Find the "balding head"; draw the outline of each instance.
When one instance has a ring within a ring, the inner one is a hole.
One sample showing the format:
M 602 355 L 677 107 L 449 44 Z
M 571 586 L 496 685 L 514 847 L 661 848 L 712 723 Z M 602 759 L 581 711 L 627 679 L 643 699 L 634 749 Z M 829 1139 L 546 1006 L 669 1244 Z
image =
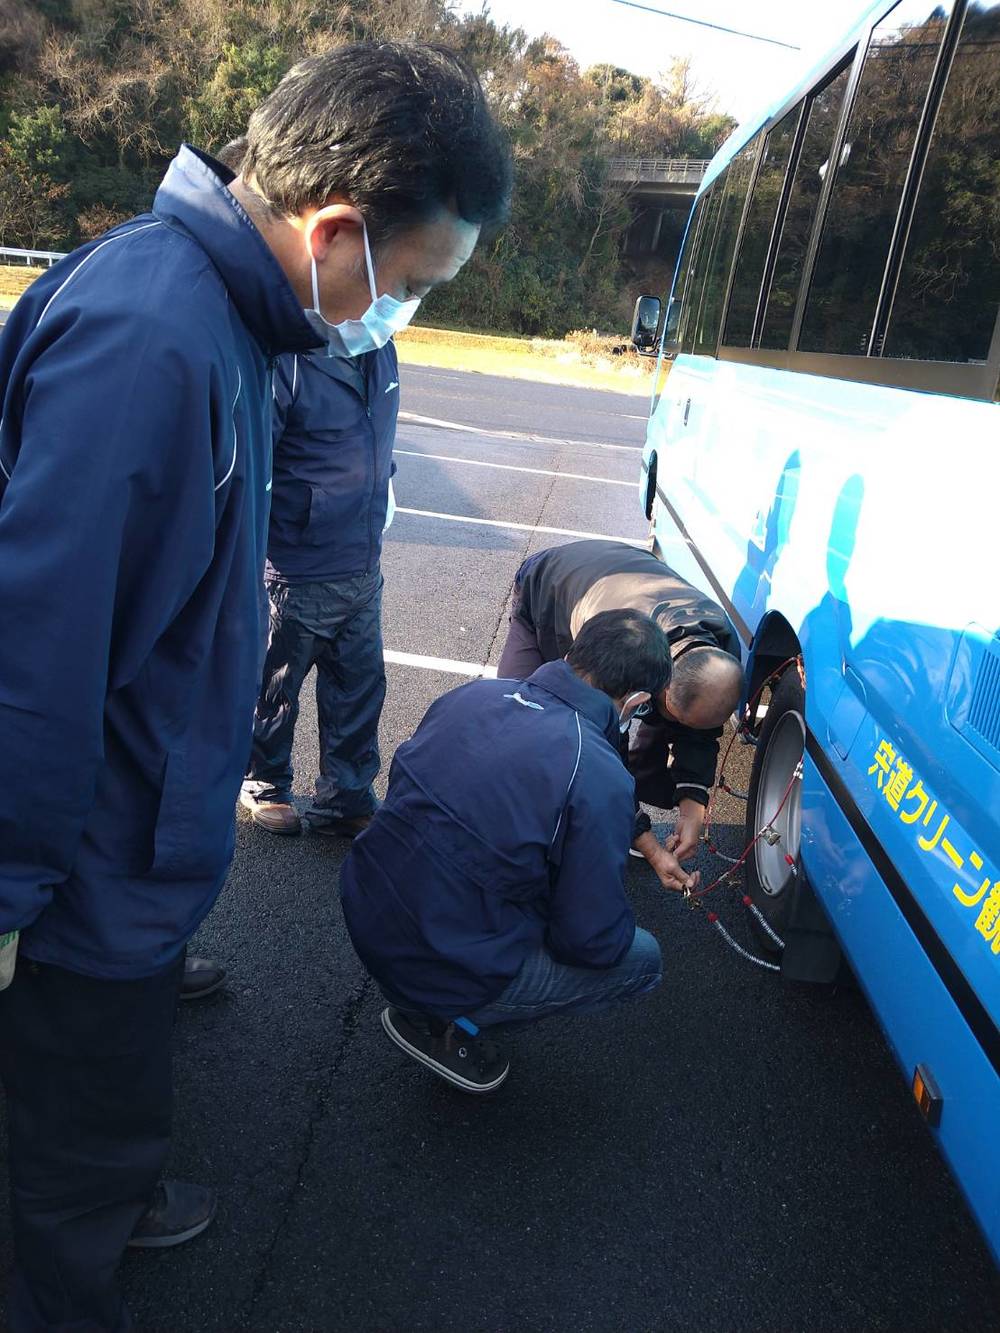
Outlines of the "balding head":
M 661 713 L 695 729 L 714 729 L 722 726 L 738 706 L 743 690 L 743 671 L 738 659 L 716 647 L 698 645 L 686 651 L 675 660 L 670 684 L 660 697 L 659 708 Z
M 247 149 L 247 139 L 245 135 L 230 141 L 213 153 L 216 159 L 235 173 L 240 173 Z

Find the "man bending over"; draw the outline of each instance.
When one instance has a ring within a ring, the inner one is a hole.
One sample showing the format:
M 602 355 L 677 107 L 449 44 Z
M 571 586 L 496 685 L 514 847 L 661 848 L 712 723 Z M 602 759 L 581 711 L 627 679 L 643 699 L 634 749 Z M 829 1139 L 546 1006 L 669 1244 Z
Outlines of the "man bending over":
M 638 800 L 662 809 L 678 808 L 678 821 L 664 847 L 656 840 L 647 814 L 637 813 L 633 847 L 635 855 L 647 858 L 667 888 L 693 887 L 698 877 L 687 873 L 680 864 L 696 854 L 710 792 L 715 779 L 722 726 L 740 702 L 743 678 L 738 638 L 722 608 L 683 579 L 649 551 L 615 540 L 597 539 L 574 542 L 540 551 L 525 561 L 516 575 L 514 605 L 508 636 L 498 667 L 498 676 L 522 679 L 542 664 L 563 657 L 590 617 L 613 608 L 631 608 L 651 616 L 665 632 L 671 645 L 672 671 L 668 684 L 624 747 Z

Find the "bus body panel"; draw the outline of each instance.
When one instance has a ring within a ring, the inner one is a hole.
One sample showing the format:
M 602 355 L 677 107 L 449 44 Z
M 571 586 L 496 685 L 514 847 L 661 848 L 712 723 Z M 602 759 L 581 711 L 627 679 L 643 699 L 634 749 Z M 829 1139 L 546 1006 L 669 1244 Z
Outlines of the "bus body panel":
M 753 634 L 768 611 L 781 613 L 800 639 L 807 678 L 807 723 L 837 764 L 855 802 L 871 808 L 871 824 L 952 954 L 1000 1024 L 1000 955 L 975 928 L 981 906 L 1000 877 L 1000 750 L 972 744 L 949 716 L 949 706 L 1000 626 L 1000 584 L 988 550 L 1000 486 L 1000 456 L 996 449 L 1000 410 L 994 405 L 699 358 L 679 358 L 648 429 L 647 449 L 658 452 L 658 489 L 674 508 L 736 615 Z M 888 785 L 901 760 L 929 798 L 903 803 Z M 656 509 L 657 535 L 666 556 L 668 545 L 659 533 L 668 514 L 661 499 Z M 877 757 L 883 740 L 892 750 L 889 774 Z M 709 595 L 721 595 L 698 569 L 696 579 Z M 988 875 L 990 890 L 970 907 Z M 977 486 L 961 485 L 961 477 L 974 475 Z
M 806 718 L 809 731 L 939 941 L 995 1024 L 1000 1024 L 1000 948 L 976 925 L 1000 875 L 1000 752 L 981 733 L 1000 732 L 980 717 L 978 733 L 968 722 L 977 673 L 988 669 L 1000 620 L 1000 584 L 990 552 L 1000 471 L 997 448 L 1000 408 L 993 404 L 848 382 L 701 357 L 678 357 L 649 424 L 644 459 L 657 455 L 656 537 L 665 561 L 727 607 L 745 637 L 754 635 L 766 615 L 781 614 L 799 638 L 806 675 Z M 995 1250 L 1000 1253 L 1000 1187 L 975 1168 L 983 1133 L 1000 1121 L 1000 1077 L 826 785 L 811 764 L 804 794 L 802 862 L 909 1079 L 917 1063 L 927 1064 L 943 1089 L 946 1111 L 936 1134 Z
M 807 754 L 803 787 L 803 858 L 810 880 L 825 904 L 853 969 L 879 1020 L 908 1081 L 919 1063 L 931 1070 L 943 1097 L 941 1123 L 932 1133 L 952 1169 L 995 1254 L 1000 1261 L 1000 1179 L 984 1165 L 983 1145 L 992 1142 L 1000 1115 L 1000 1078 L 890 895 L 877 869 L 859 846 L 853 830 Z

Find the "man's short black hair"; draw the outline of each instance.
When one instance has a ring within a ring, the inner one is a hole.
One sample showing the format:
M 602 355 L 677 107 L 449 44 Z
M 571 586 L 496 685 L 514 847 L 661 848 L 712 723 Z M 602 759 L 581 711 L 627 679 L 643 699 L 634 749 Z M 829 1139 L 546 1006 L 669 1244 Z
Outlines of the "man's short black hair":
M 585 622 L 565 659 L 577 674 L 587 677 L 593 685 L 616 700 L 637 692 L 648 692 L 655 697 L 670 683 L 671 661 L 669 642 L 663 631 L 650 617 L 632 609 L 603 611 Z
M 512 176 L 510 149 L 486 102 L 477 75 L 463 57 L 446 48 L 422 44 L 360 43 L 342 46 L 298 63 L 250 117 L 243 173 L 270 205 L 289 216 L 323 204 L 331 194 L 341 196 L 363 212 L 370 237 L 375 243 L 434 218 L 442 209 L 452 208 L 468 223 L 490 226 L 502 222 L 508 210 Z

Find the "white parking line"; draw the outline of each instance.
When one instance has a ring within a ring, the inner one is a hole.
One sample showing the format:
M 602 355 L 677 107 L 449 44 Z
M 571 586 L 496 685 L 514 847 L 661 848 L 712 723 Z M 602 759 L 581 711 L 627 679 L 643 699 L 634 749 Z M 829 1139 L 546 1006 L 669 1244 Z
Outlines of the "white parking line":
M 408 653 L 385 649 L 383 656 L 385 662 L 454 674 L 474 677 L 495 678 L 497 674 L 496 667 L 489 665 Z
M 638 491 L 638 482 L 604 478 L 585 474 L 494 463 L 485 461 L 396 448 L 394 454 L 470 465 L 475 466 L 555 477 L 580 480 L 629 487 Z
M 398 418 L 416 425 L 430 426 L 483 436 L 579 448 L 598 448 L 606 450 L 642 453 L 642 446 L 629 446 L 545 436 L 537 434 L 470 426 L 462 423 L 428 417 L 400 410 Z
M 648 539 L 631 539 L 623 537 L 611 537 L 605 534 L 522 523 L 493 520 L 478 517 L 462 516 L 446 513 L 401 507 L 397 507 L 396 514 L 431 518 L 454 522 L 488 526 L 553 535 L 563 535 L 580 539 L 590 539 L 618 541 L 638 547 L 647 547 L 649 543 Z

